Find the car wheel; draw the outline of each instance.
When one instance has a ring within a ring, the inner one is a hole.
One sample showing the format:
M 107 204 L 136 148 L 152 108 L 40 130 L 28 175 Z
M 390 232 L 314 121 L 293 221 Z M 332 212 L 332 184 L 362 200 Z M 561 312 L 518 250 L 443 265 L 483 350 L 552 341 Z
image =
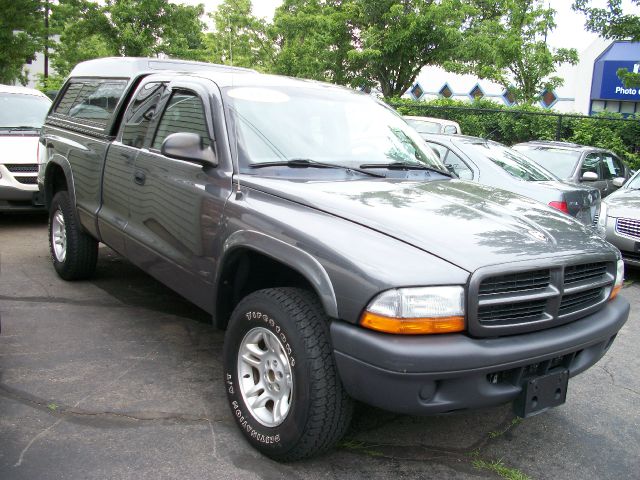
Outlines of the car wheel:
M 51 256 L 55 269 L 60 277 L 66 280 L 76 280 L 90 277 L 95 271 L 98 253 L 98 242 L 82 230 L 76 216 L 67 191 L 60 191 L 53 196 L 49 217 L 49 239 Z
M 224 352 L 225 383 L 231 410 L 244 436 L 256 449 L 275 460 L 290 461 L 314 455 L 330 448 L 344 435 L 351 419 L 353 403 L 344 390 L 336 370 L 329 336 L 328 319 L 315 295 L 307 291 L 293 288 L 274 288 L 254 292 L 243 299 L 232 314 L 225 337 Z

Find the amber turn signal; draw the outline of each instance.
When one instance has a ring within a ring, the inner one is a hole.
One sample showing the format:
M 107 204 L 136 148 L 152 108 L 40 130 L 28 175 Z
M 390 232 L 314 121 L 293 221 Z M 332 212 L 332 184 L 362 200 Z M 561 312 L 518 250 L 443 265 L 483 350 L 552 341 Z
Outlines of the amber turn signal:
M 451 333 L 463 331 L 465 327 L 464 317 L 460 316 L 425 318 L 395 318 L 378 315 L 370 312 L 364 312 L 361 318 L 361 325 L 369 329 L 387 333 L 408 335 L 431 334 Z
M 620 291 L 622 287 L 621 285 L 616 285 L 612 290 L 609 299 L 611 300 L 615 298 L 618 294 Z

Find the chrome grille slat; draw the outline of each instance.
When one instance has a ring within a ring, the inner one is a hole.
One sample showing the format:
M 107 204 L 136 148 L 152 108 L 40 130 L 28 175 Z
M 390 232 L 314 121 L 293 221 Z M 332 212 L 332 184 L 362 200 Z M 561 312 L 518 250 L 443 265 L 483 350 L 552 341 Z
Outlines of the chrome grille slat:
M 616 226 L 615 228 L 618 233 L 629 236 L 635 238 L 640 238 L 640 220 L 631 219 L 623 218 L 618 218 L 616 221 Z

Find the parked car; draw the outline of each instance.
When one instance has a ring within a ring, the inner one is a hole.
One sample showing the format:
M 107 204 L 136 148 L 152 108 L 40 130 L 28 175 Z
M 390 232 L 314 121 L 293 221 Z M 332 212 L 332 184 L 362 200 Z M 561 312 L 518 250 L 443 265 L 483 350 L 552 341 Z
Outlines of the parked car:
M 404 116 L 405 121 L 415 129 L 421 135 L 433 133 L 454 134 L 461 134 L 462 132 L 458 123 L 454 121 L 429 117 L 415 116 Z
M 553 173 L 558 177 L 574 183 L 589 184 L 599 189 L 603 198 L 618 189 L 630 176 L 630 169 L 613 152 L 599 148 L 563 142 L 541 141 L 533 141 L 517 144 L 512 147 L 529 157 Z
M 18 211 L 40 209 L 44 209 L 44 204 L 38 190 L 37 175 L 39 166 L 38 153 L 38 137 L 51 103 L 48 97 L 37 90 L 21 87 L 0 85 L 0 211 Z
M 497 187 L 532 198 L 572 216 L 585 225 L 593 225 L 600 208 L 600 194 L 597 189 L 573 184 L 562 181 L 554 175 L 519 152 L 497 142 L 475 137 L 458 135 L 454 136 L 429 134 L 424 137 L 426 142 L 438 155 L 447 168 L 459 178 Z
M 628 318 L 630 304 L 619 295 L 625 268 L 617 249 L 561 212 L 511 192 L 455 179 L 414 130 L 378 99 L 338 86 L 197 63 L 152 59 L 106 58 L 76 65 L 56 99 L 42 132 L 41 145 L 48 162 L 39 177 L 49 211 L 49 238 L 53 267 L 63 280 L 88 278 L 95 271 L 100 241 L 211 314 L 215 325 L 226 330 L 222 356 L 224 386 L 233 418 L 249 443 L 278 461 L 302 458 L 330 448 L 347 431 L 355 399 L 403 414 L 434 414 L 512 402 L 519 416 L 530 416 L 565 402 L 568 379 L 594 365 L 605 353 Z M 104 109 L 99 116 L 85 104 Z
M 619 248 L 626 264 L 636 267 L 640 267 L 640 172 L 636 172 L 621 188 L 609 196 L 603 201 L 598 223 L 598 228 L 602 235 L 611 243 Z

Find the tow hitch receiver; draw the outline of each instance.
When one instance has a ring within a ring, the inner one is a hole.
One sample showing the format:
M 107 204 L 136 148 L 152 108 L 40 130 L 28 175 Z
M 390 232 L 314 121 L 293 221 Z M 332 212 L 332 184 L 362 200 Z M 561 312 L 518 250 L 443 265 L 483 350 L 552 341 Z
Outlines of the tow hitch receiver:
M 514 413 L 519 416 L 524 418 L 529 417 L 565 403 L 569 377 L 568 370 L 563 370 L 531 378 L 527 380 L 520 395 L 514 402 Z

